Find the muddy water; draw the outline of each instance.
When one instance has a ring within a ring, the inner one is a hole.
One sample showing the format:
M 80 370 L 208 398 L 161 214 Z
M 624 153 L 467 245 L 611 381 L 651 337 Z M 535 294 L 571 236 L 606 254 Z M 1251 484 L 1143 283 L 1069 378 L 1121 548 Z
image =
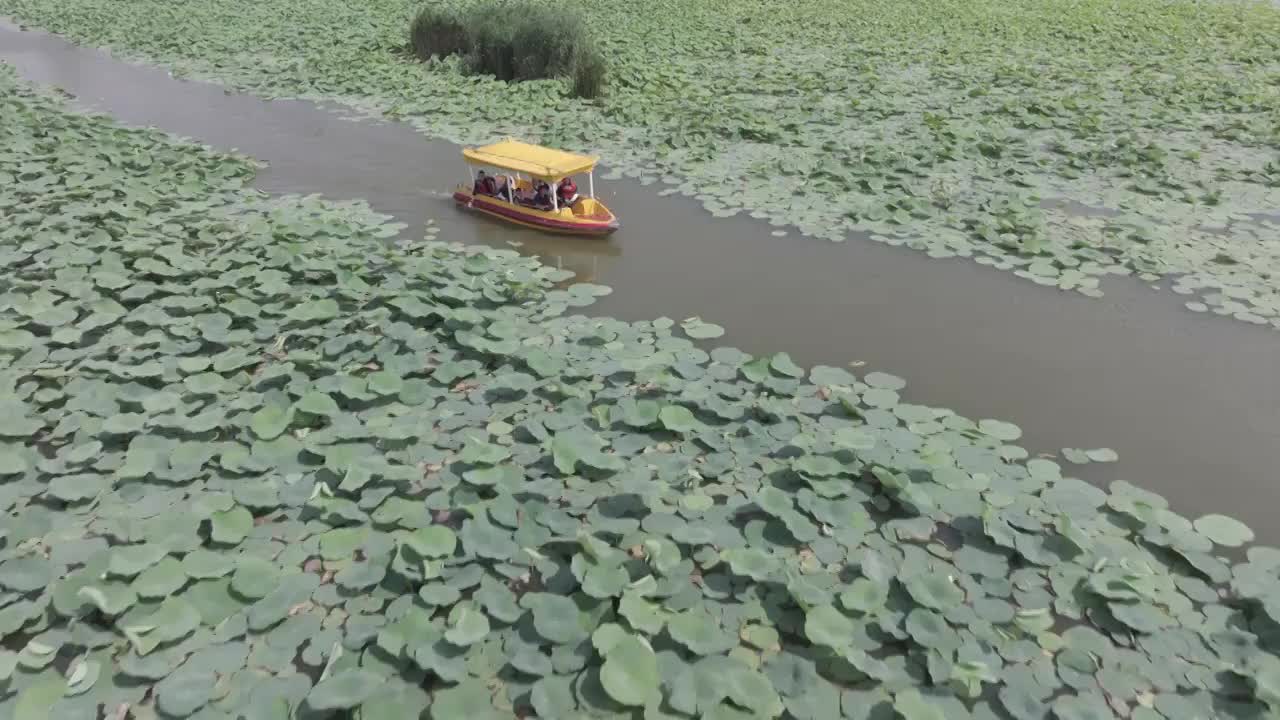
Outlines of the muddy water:
M 472 217 L 451 208 L 447 191 L 464 173 L 456 146 L 427 140 L 404 125 L 345 119 L 333 109 L 297 101 L 264 101 L 205 84 L 175 80 L 161 70 L 128 65 L 46 35 L 0 26 L 0 56 L 31 80 L 64 88 L 89 107 L 109 112 L 128 124 L 151 125 L 225 149 L 234 148 L 270 163 L 257 185 L 273 192 L 320 193 L 335 199 L 364 198 L 417 231 L 434 218 L 444 239 L 501 246 L 509 242 L 616 290 L 593 311 L 630 320 L 699 315 L 729 329 L 725 341 L 753 353 L 786 349 L 801 362 L 840 365 L 854 361 L 907 378 L 910 401 L 953 408 L 967 416 L 1010 419 L 1026 429 L 1025 445 L 1037 452 L 1065 447 L 1113 447 L 1122 455 L 1120 464 L 1085 468 L 1080 475 L 1103 482 L 1121 477 L 1161 493 L 1188 515 L 1217 512 L 1241 518 L 1272 543 L 1280 539 L 1280 525 L 1269 511 L 1280 503 L 1280 332 L 1182 311 L 1179 297 L 1126 279 L 1109 283 L 1100 301 L 1049 290 L 963 260 L 933 260 L 913 252 L 857 239 L 840 245 L 797 237 L 773 238 L 769 226 L 745 218 L 713 219 L 688 199 L 662 197 L 635 182 L 596 183 L 604 200 L 621 215 L 624 228 L 607 241 L 555 238 Z

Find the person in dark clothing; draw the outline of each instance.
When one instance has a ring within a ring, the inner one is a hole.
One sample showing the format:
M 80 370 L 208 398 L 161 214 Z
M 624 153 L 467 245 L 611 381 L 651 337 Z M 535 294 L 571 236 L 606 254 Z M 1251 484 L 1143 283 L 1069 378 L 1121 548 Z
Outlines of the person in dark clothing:
M 534 200 L 534 206 L 543 209 L 549 209 L 552 203 L 550 186 L 545 182 L 540 181 L 537 185 Z

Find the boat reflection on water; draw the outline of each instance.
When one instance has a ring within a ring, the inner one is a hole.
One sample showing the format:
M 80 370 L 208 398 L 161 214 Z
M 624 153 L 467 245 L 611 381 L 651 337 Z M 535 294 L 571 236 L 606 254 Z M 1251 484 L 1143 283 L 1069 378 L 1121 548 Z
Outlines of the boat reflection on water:
M 558 236 L 539 233 L 522 233 L 519 240 L 509 240 L 502 244 L 515 249 L 523 255 L 541 258 L 542 262 L 560 269 L 566 269 L 575 273 L 575 277 L 561 283 L 565 285 L 581 282 L 595 282 L 599 276 L 601 258 L 616 258 L 622 255 L 622 245 L 613 239 L 593 239 L 585 242 L 582 238 Z M 483 218 L 485 222 L 501 223 L 495 219 Z
M 552 234 L 523 227 L 483 214 L 463 216 L 470 230 L 469 235 L 470 240 L 500 249 L 512 249 L 525 256 L 536 257 L 549 265 L 574 272 L 576 276 L 560 284 L 567 285 L 577 282 L 595 282 L 602 277 L 607 277 L 611 260 L 622 256 L 622 232 L 606 237 L 585 238 L 580 236 Z M 462 221 L 453 221 L 450 215 L 441 215 L 432 211 L 432 216 L 440 218 L 440 223 L 431 225 L 441 229 L 435 238 L 448 241 L 454 237 Z M 452 193 L 435 191 L 428 194 L 432 201 L 450 205 L 455 203 Z

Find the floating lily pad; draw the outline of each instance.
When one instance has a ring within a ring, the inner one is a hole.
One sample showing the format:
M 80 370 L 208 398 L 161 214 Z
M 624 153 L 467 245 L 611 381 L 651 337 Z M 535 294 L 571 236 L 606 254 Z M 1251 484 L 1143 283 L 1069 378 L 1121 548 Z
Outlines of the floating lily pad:
M 853 640 L 855 626 L 852 620 L 835 608 L 829 605 L 822 605 L 811 609 L 806 614 L 805 633 L 809 640 L 815 644 L 828 646 L 839 650 L 849 646 Z
M 1085 451 L 1085 455 L 1093 462 L 1115 462 L 1119 456 L 1115 451 L 1109 448 L 1099 448 Z
M 720 337 L 724 334 L 724 330 L 721 326 L 705 322 L 697 318 L 693 318 L 683 322 L 682 327 L 685 332 L 690 338 L 699 339 L 708 339 Z
M 359 670 L 348 670 L 322 680 L 308 693 L 306 700 L 308 706 L 315 710 L 330 710 L 355 708 L 378 692 L 385 682 L 382 678 L 370 672 Z
M 1022 434 L 1021 429 L 1010 423 L 997 420 L 984 419 L 980 421 L 978 426 L 980 431 L 998 440 L 1009 442 L 1017 440 Z
M 944 611 L 956 606 L 964 600 L 965 594 L 963 590 L 957 586 L 951 578 L 937 573 L 914 576 L 903 583 L 913 599 L 922 606 Z
M 659 413 L 659 421 L 665 428 L 674 432 L 682 433 L 697 429 L 700 425 L 691 411 L 683 406 L 675 405 L 669 405 L 661 409 Z
M 1237 547 L 1252 540 L 1254 536 L 1253 532 L 1245 525 L 1234 519 L 1220 515 L 1210 514 L 1201 517 L 1194 522 L 1195 530 L 1217 544 L 1229 547 Z
M 658 693 L 660 679 L 657 656 L 647 643 L 638 637 L 628 635 L 615 642 L 605 654 L 605 660 L 600 672 L 601 683 L 611 698 L 621 704 L 629 706 L 643 706 Z

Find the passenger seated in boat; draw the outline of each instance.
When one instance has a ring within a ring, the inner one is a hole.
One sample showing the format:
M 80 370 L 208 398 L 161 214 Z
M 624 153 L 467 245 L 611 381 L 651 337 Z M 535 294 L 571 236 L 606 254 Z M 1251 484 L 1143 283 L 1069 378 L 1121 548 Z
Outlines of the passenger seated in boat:
M 576 185 L 571 178 L 565 178 L 558 184 L 557 191 L 560 202 L 564 207 L 571 207 L 578 199 L 577 189 Z
M 550 186 L 544 182 L 539 182 L 533 200 L 533 205 L 540 209 L 550 209 L 552 204 L 551 199 L 551 193 Z
M 492 196 L 496 194 L 496 184 L 493 178 L 489 176 L 481 169 L 478 173 L 473 189 L 473 194 L 482 194 Z
M 501 199 L 509 200 L 509 194 L 510 182 L 508 176 L 501 176 L 501 184 L 497 186 L 494 195 Z

